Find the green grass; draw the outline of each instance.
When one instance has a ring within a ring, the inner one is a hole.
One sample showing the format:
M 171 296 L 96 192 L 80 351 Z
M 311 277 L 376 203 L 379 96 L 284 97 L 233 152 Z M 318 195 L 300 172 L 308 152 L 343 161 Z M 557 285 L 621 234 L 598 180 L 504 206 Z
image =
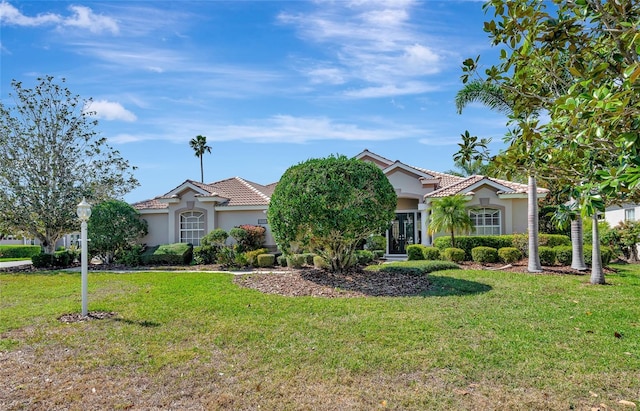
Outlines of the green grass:
M 115 311 L 116 318 L 71 324 L 59 323 L 58 316 L 80 310 L 80 278 L 78 273 L 0 274 L 0 404 L 23 404 L 14 408 L 55 408 L 55 403 L 107 408 L 250 409 L 350 409 L 589 409 L 603 404 L 618 410 L 620 399 L 640 403 L 640 266 L 618 266 L 618 273 L 607 276 L 608 286 L 589 286 L 587 276 L 562 276 L 518 274 L 504 272 L 451 270 L 429 274 L 434 286 L 426 296 L 329 299 L 268 295 L 235 286 L 231 274 L 168 272 L 118 274 L 92 272 L 89 276 L 89 311 Z M 83 395 L 97 384 L 98 393 Z M 33 375 L 47 375 L 50 380 L 34 379 Z
M 5 262 L 22 261 L 31 261 L 31 258 L 0 258 L 0 262 Z

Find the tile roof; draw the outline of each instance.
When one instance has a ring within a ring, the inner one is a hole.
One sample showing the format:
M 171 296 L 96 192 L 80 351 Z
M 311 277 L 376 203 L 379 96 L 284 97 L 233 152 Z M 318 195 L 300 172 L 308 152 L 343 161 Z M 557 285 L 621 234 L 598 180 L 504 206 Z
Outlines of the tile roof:
M 161 201 L 163 199 L 168 199 L 173 197 L 172 193 L 177 189 L 184 185 L 191 185 L 207 193 L 199 195 L 203 197 L 221 197 L 227 200 L 220 205 L 227 206 L 253 206 L 268 205 L 270 198 L 277 183 L 273 183 L 266 186 L 262 185 L 237 177 L 227 179 L 211 183 L 202 183 L 191 180 L 187 180 L 172 190 L 165 194 L 152 199 L 134 203 L 133 207 L 139 210 L 158 209 L 164 209 L 168 207 L 168 204 Z
M 529 191 L 527 185 L 489 177 L 481 175 L 474 175 L 469 177 L 463 178 L 458 177 L 459 181 L 453 183 L 442 187 L 426 195 L 425 198 L 438 198 L 445 197 L 457 194 L 464 193 L 466 189 L 484 180 L 490 183 L 492 182 L 498 185 L 506 187 L 509 190 L 504 190 L 500 193 L 507 194 L 525 194 Z M 540 194 L 549 192 L 547 189 L 538 187 L 537 192 Z

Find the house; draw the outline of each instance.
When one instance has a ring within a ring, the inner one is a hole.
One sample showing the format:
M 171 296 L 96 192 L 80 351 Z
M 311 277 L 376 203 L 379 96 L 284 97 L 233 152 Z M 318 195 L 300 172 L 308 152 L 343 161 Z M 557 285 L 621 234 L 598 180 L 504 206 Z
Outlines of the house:
M 527 185 L 476 175 L 468 177 L 461 177 L 408 165 L 398 161 L 393 161 L 365 149 L 354 158 L 375 164 L 383 171 L 395 189 L 398 199 L 396 216 L 386 234 L 388 255 L 406 256 L 406 246 L 415 243 L 431 245 L 434 237 L 428 231 L 430 202 L 435 199 L 462 193 L 467 197 L 469 213 L 475 225 L 475 235 L 495 235 L 527 232 Z M 179 242 L 188 242 L 198 245 L 202 236 L 216 228 L 227 230 L 242 224 L 260 225 L 266 227 L 266 246 L 275 249 L 275 243 L 268 224 L 266 213 L 270 198 L 277 183 L 262 185 L 237 177 L 228 179 L 208 184 L 187 180 L 167 193 L 156 198 L 132 204 L 149 224 L 149 234 L 141 241 L 149 245 Z M 549 190 L 538 188 L 538 198 L 543 198 Z
M 620 223 L 626 221 L 637 221 L 640 217 L 640 204 L 624 204 L 622 205 L 616 205 L 605 208 L 604 218 L 610 227 L 615 227 Z

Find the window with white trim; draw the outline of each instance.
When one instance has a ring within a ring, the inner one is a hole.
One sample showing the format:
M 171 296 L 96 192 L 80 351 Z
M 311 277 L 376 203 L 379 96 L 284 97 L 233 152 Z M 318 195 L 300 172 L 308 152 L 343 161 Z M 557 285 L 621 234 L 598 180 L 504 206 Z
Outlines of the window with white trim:
M 635 221 L 635 208 L 629 208 L 624 210 L 625 214 L 625 221 Z
M 180 214 L 180 243 L 189 243 L 199 247 L 201 238 L 204 236 L 204 215 L 202 212 L 191 211 Z
M 499 235 L 502 233 L 501 226 L 501 212 L 499 209 L 481 208 L 479 209 L 473 209 L 469 210 L 469 214 L 474 226 L 474 235 Z

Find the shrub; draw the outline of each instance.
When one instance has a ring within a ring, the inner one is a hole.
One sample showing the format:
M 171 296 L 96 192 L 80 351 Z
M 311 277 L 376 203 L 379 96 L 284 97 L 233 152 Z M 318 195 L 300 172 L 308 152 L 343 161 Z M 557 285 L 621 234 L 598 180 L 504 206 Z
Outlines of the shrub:
M 556 254 L 556 259 L 559 264 L 564 266 L 571 265 L 573 256 L 573 251 L 572 246 L 561 245 L 553 248 Z
M 541 265 L 550 266 L 555 264 L 556 260 L 556 254 L 554 249 L 550 247 L 546 246 L 540 246 L 538 250 L 539 251 L 540 261 Z
M 319 269 L 325 269 L 329 268 L 329 265 L 324 258 L 318 255 L 315 255 L 313 261 L 314 268 Z
M 216 263 L 218 259 L 218 255 L 222 246 L 216 244 L 208 245 L 210 244 L 194 247 L 193 252 L 193 259 L 195 264 L 211 264 Z
M 46 253 L 42 253 L 40 254 L 34 255 L 31 257 L 32 263 L 35 268 L 46 268 L 53 267 L 55 263 L 55 255 Z
M 244 254 L 246 258 L 248 264 L 253 266 L 257 264 L 257 258 L 259 255 L 267 253 L 269 251 L 265 248 L 261 248 L 259 249 L 245 252 Z
M 66 267 L 70 266 L 73 262 L 75 256 L 74 253 L 70 252 L 65 249 L 61 250 L 63 251 L 56 251 L 54 254 L 54 265 L 58 267 Z
M 602 265 L 605 266 L 609 265 L 614 254 L 611 248 L 605 246 L 601 246 L 601 253 Z M 592 245 L 585 245 L 583 250 L 584 254 L 585 264 L 592 265 Z
M 314 262 L 313 261 L 316 254 L 312 253 L 304 253 L 300 254 L 304 260 L 303 265 L 306 265 L 313 266 Z
M 245 225 L 241 225 L 237 228 L 243 229 L 246 233 L 243 240 L 239 242 L 244 249 L 249 251 L 259 249 L 263 247 L 265 242 L 266 236 L 266 231 L 265 227 L 246 224 Z
M 142 264 L 142 260 L 143 246 L 139 245 L 135 245 L 127 250 L 122 250 L 116 254 L 116 262 L 123 264 L 127 266 L 134 267 L 138 266 Z
M 522 258 L 522 254 L 520 250 L 514 247 L 503 247 L 498 250 L 498 255 L 501 261 L 505 263 L 510 264 L 514 263 L 518 261 Z
M 373 251 L 374 257 L 374 259 L 380 259 L 384 257 L 385 251 L 383 250 L 375 250 Z
M 446 261 L 459 262 L 465 261 L 465 251 L 459 248 L 456 248 L 451 247 L 444 249 L 442 255 Z
M 245 267 L 249 265 L 248 260 L 245 253 L 237 252 L 236 251 L 234 258 L 232 266 L 238 268 L 240 268 Z
M 520 251 L 524 257 L 528 257 L 528 234 L 524 234 L 520 233 L 522 234 L 513 234 L 512 237 L 512 246 Z
M 0 258 L 7 258 L 14 259 L 23 258 L 28 259 L 34 256 L 41 254 L 41 246 L 23 245 L 0 245 Z
M 283 254 L 276 258 L 278 265 L 283 267 L 287 267 L 288 263 L 287 262 L 287 257 Z
M 225 245 L 227 239 L 229 235 L 226 231 L 220 228 L 218 228 L 211 231 L 204 236 L 201 240 L 201 245 L 203 246 L 216 245 L 220 246 Z
M 287 256 L 286 260 L 287 262 L 287 266 L 290 268 L 301 268 L 306 262 L 306 257 L 302 254 L 294 254 Z
M 364 270 L 376 272 L 384 272 L 402 274 L 424 275 L 436 271 L 452 269 L 459 269 L 458 265 L 454 263 L 446 261 L 427 261 L 424 260 L 420 261 L 409 261 L 395 262 L 378 265 L 371 265 L 366 267 Z
M 569 237 L 565 235 L 557 234 L 539 234 L 539 246 L 545 246 L 553 248 L 559 246 L 571 246 L 571 241 Z
M 172 244 L 169 244 L 151 247 L 147 248 L 141 257 L 142 263 L 145 265 L 157 264 L 164 265 L 189 265 L 193 258 L 193 248 L 192 244 L 184 243 L 176 243 Z
M 379 235 L 372 235 L 367 238 L 366 243 L 366 248 L 371 251 L 373 251 L 382 250 L 382 251 L 386 250 L 386 237 Z
M 411 244 L 406 247 L 407 255 L 409 261 L 416 260 L 425 260 L 424 256 L 423 251 L 424 246 L 420 244 Z
M 423 256 L 425 260 L 441 260 L 440 251 L 438 248 L 431 246 L 426 246 L 422 248 L 423 254 Z
M 258 255 L 256 259 L 257 265 L 259 267 L 265 268 L 266 267 L 273 267 L 275 262 L 275 256 L 276 255 L 272 254 L 263 253 L 263 254 Z
M 473 261 L 480 263 L 493 263 L 498 261 L 498 250 L 492 247 L 480 246 L 472 249 L 472 257 Z
M 471 250 L 476 247 L 482 246 L 495 248 L 496 249 L 513 246 L 513 236 L 509 235 L 501 235 L 497 236 L 459 236 L 455 237 L 456 247 L 465 251 L 465 260 L 471 260 L 472 258 Z M 443 250 L 451 247 L 451 238 L 447 236 L 439 237 L 434 240 L 434 244 L 438 249 Z
M 354 254 L 359 265 L 366 265 L 373 261 L 374 259 L 374 254 L 372 251 L 366 250 L 356 250 Z M 314 259 L 314 267 L 315 265 L 315 257 Z

